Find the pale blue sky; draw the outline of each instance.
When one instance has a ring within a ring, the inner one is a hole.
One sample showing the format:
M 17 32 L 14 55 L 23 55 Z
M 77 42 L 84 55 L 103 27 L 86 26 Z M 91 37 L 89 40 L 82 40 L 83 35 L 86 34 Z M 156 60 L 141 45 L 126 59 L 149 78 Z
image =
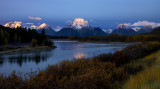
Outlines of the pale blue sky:
M 23 23 L 30 22 L 34 23 L 36 24 L 45 22 L 53 27 L 58 26 L 64 26 L 68 23 L 65 22 L 68 20 L 73 20 L 78 17 L 81 18 L 87 19 L 90 23 L 91 25 L 95 26 L 99 26 L 103 28 L 109 28 L 113 27 L 118 24 L 123 23 L 131 23 L 139 21 L 143 21 L 143 20 L 155 22 L 160 22 L 160 0 L 0 0 L 0 12 L 1 10 L 0 17 L 0 24 L 3 24 L 10 21 L 22 21 Z M 39 17 L 43 19 L 41 20 L 34 20 L 28 19 L 28 16 L 37 17 Z M 89 21 L 92 20 L 94 21 Z

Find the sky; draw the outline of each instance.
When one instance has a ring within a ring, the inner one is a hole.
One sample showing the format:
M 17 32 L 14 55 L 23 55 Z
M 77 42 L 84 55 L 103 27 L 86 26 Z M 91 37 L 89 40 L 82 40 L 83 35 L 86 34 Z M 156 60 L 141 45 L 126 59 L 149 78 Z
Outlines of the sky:
M 58 26 L 62 27 L 68 24 L 76 18 L 82 18 L 86 20 L 94 27 L 100 27 L 104 29 L 115 28 L 118 24 L 125 23 L 129 23 L 133 24 L 140 21 L 145 21 L 157 23 L 160 23 L 160 0 L 0 0 L 0 12 L 1 10 L 0 17 L 0 24 L 4 25 L 5 23 L 10 22 L 19 21 L 23 23 L 23 24 L 28 23 L 32 23 L 37 26 L 43 23 L 45 23 L 49 25 L 54 28 Z

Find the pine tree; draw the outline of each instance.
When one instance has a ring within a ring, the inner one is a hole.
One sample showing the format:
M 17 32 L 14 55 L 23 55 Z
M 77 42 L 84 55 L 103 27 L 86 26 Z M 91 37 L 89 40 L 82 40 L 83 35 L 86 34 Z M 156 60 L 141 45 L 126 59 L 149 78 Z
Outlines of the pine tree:
M 0 33 L 0 43 L 1 45 L 4 44 L 4 32 L 1 28 Z

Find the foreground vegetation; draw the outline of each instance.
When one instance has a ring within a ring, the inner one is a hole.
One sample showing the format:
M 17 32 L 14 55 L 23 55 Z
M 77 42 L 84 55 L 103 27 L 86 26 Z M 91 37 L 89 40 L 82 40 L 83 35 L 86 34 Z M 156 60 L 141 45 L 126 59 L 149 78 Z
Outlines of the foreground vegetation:
M 25 74 L 25 77 L 22 77 L 22 74 L 17 75 L 14 71 L 11 76 L 5 77 L 2 75 L 0 78 L 0 89 L 20 89 L 24 88 L 31 89 L 53 89 L 57 88 L 64 89 L 119 89 L 123 88 L 123 86 L 126 81 L 129 77 L 129 76 L 134 75 L 143 70 L 146 68 L 144 65 L 140 65 L 143 63 L 136 63 L 136 61 L 139 61 L 146 56 L 151 54 L 155 52 L 160 49 L 160 43 L 158 42 L 146 42 L 148 43 L 144 43 L 130 46 L 120 51 L 118 51 L 113 54 L 102 54 L 98 56 L 91 58 L 87 59 L 71 60 L 73 61 L 65 60 L 58 64 L 48 66 L 46 70 L 40 71 L 37 75 L 33 72 L 29 73 L 30 74 Z M 148 60 L 148 65 L 150 64 Z
M 143 71 L 138 73 L 138 74 L 131 76 L 127 82 L 125 83 L 124 88 L 125 89 L 160 89 L 160 51 L 157 52 L 152 54 L 142 59 L 136 63 L 133 63 L 139 65 L 144 65 L 142 66 L 146 69 Z M 133 65 L 132 63 L 134 62 L 130 63 Z

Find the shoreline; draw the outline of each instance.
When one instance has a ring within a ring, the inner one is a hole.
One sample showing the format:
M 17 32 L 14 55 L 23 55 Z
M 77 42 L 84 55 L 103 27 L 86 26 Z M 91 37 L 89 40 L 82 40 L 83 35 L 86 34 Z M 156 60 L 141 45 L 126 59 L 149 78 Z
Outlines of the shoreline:
M 113 41 L 115 42 L 109 41 L 111 42 L 98 41 L 84 41 L 76 40 L 64 39 L 50 39 L 53 41 L 74 41 L 86 43 L 116 43 L 114 44 L 119 43 L 143 43 L 141 42 L 119 42 Z
M 91 43 L 115 43 L 113 44 L 122 43 L 142 43 L 140 42 L 109 42 L 97 41 L 78 41 L 78 42 Z
M 8 49 L 0 51 L 0 55 L 12 53 L 25 52 L 34 52 L 39 51 L 48 50 L 56 48 L 56 46 L 38 46 L 34 47 L 28 46 L 25 46 L 21 47 L 13 47 L 10 49 Z M 9 47 L 11 46 L 6 46 Z
M 32 46 L 28 44 L 26 45 L 15 46 L 7 45 L 2 45 L 2 47 L 0 47 L 0 55 L 12 53 L 25 52 L 34 52 L 39 51 L 48 50 L 56 48 L 56 46 L 49 46 L 51 47 L 47 46 L 40 46 L 32 47 Z M 53 41 L 74 41 L 86 43 L 90 43 L 105 44 L 110 43 L 115 44 L 120 43 L 124 44 L 123 43 L 133 44 L 142 43 L 140 42 L 110 42 L 96 41 L 81 41 L 77 40 L 63 39 L 50 39 Z

